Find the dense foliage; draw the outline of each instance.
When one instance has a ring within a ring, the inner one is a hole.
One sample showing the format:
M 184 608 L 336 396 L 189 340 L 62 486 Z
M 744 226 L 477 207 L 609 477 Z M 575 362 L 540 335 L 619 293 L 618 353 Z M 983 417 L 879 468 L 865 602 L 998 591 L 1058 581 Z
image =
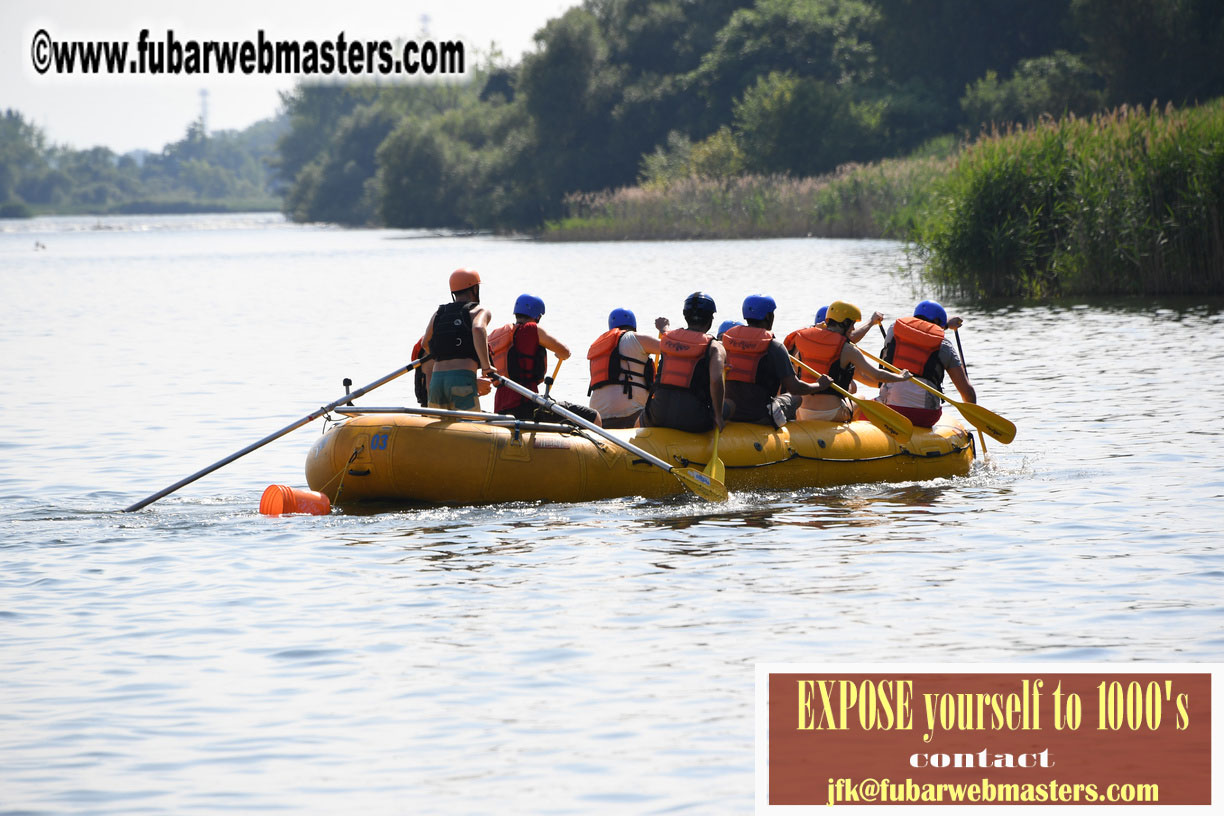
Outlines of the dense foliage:
M 642 183 L 649 188 L 693 178 L 723 180 L 749 175 L 800 178 L 827 175 L 843 164 L 905 155 L 941 134 L 974 135 L 986 125 L 1029 122 L 1070 113 L 1085 116 L 1124 104 L 1192 104 L 1224 93 L 1224 6 L 1214 0 L 674 0 L 585 0 L 536 32 L 536 48 L 515 66 L 492 60 L 455 85 L 301 87 L 285 100 L 292 128 L 282 141 L 280 173 L 288 189 L 286 209 L 294 218 L 423 227 L 531 229 L 566 215 L 565 200 Z
M 970 295 L 1039 297 L 1075 293 L 1144 294 L 1224 294 L 1224 99 L 1210 104 L 1185 110 L 1124 108 L 1107 115 L 1049 121 L 1017 132 L 989 134 L 961 153 L 948 176 L 933 190 L 932 199 L 916 226 L 913 235 L 929 256 L 925 268 L 947 287 Z
M 167 212 L 276 206 L 279 196 L 268 161 L 274 154 L 277 141 L 287 129 L 283 121 L 264 120 L 240 132 L 226 131 L 207 135 L 199 121 L 192 123 L 183 139 L 168 145 L 159 153 L 130 153 L 121 156 L 104 147 L 77 150 L 49 144 L 41 131 L 15 111 L 7 110 L 0 118 L 0 215 L 27 215 L 34 211 L 79 212 Z

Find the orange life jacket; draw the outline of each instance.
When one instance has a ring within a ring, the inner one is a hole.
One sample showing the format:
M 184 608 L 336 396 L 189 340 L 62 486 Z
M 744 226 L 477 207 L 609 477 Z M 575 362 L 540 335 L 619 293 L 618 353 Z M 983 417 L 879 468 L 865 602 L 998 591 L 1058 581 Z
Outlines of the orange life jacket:
M 774 335 L 766 329 L 747 326 L 736 326 L 729 329 L 723 334 L 722 341 L 726 354 L 726 364 L 728 368 L 726 380 L 749 383 L 757 383 L 760 377 L 760 363 L 764 359 Z
M 656 385 L 684 390 L 692 390 L 700 396 L 703 388 L 708 399 L 708 365 L 702 365 L 707 359 L 713 338 L 707 334 L 687 329 L 673 329 L 660 337 L 661 360 Z
M 654 362 L 649 356 L 644 360 L 625 356 L 620 353 L 619 347 L 622 337 L 628 332 L 624 329 L 612 329 L 599 336 L 590 347 L 586 356 L 590 363 L 590 384 L 588 390 L 588 397 L 596 389 L 609 384 L 621 384 L 626 397 L 632 397 L 632 391 L 634 387 L 649 389 L 653 382 L 655 369 Z M 632 371 L 621 364 L 624 360 L 642 365 L 644 370 L 643 374 Z
M 797 357 L 820 374 L 827 374 L 839 387 L 847 388 L 853 378 L 854 368 L 853 364 L 849 364 L 843 368 L 840 363 L 840 356 L 847 339 L 844 335 L 829 330 L 821 326 L 802 329 L 794 334 L 794 341 Z M 819 378 L 801 367 L 799 375 L 805 382 L 816 382 Z
M 942 385 L 944 370 L 938 358 L 938 352 L 946 332 L 938 325 L 917 317 L 901 317 L 892 326 L 892 339 L 886 346 L 881 357 L 898 368 L 908 371 L 931 382 L 938 388 Z

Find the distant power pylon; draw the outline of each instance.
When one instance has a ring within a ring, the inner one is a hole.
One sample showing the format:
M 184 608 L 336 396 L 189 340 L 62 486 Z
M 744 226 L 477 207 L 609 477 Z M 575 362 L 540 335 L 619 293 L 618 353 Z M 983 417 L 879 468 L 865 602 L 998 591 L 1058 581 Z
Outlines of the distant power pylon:
M 201 89 L 199 92 L 201 103 L 200 118 L 202 133 L 206 136 L 208 132 L 208 99 L 209 93 L 207 89 Z

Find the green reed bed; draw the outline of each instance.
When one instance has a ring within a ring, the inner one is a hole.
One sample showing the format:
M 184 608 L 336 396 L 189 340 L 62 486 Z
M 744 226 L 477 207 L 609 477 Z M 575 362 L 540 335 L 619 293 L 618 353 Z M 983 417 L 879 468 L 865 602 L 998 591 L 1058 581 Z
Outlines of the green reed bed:
M 565 201 L 566 217 L 548 224 L 540 236 L 544 240 L 572 241 L 591 240 L 665 240 L 818 236 L 842 238 L 904 237 L 934 180 L 947 171 L 948 159 L 922 158 L 906 160 L 892 160 L 870 165 L 848 165 L 825 177 L 798 179 L 781 176 L 743 176 L 726 179 L 692 177 L 664 185 L 627 188 L 609 192 L 570 195 Z
M 950 290 L 971 296 L 1038 297 L 1071 294 L 1224 294 L 1224 99 L 1206 105 L 1185 110 L 1124 108 L 1107 115 L 1044 122 L 1023 130 L 988 134 L 963 151 L 913 222 L 911 237 L 918 245 L 929 275 Z

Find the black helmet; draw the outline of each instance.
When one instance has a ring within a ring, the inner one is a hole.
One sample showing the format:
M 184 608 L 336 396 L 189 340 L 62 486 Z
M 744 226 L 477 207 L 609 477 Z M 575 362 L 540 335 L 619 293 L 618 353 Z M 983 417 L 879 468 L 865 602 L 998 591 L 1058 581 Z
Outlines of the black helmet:
M 690 314 L 694 314 L 712 318 L 716 311 L 716 306 L 712 297 L 708 294 L 699 291 L 691 294 L 684 300 L 683 312 L 686 316 Z

